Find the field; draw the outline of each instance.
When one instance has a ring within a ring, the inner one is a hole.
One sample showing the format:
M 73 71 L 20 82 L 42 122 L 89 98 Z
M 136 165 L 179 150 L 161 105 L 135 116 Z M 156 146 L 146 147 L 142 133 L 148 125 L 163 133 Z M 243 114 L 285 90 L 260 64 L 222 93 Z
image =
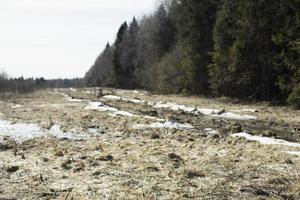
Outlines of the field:
M 45 90 L 0 101 L 0 200 L 25 199 L 146 199 L 228 199 L 232 200 L 241 199 L 289 199 L 293 200 L 300 199 L 300 112 L 286 107 L 273 107 L 265 103 L 250 104 L 226 98 L 212 99 L 196 97 L 154 95 L 145 91 L 135 91 L 93 88 L 77 89 L 65 89 Z

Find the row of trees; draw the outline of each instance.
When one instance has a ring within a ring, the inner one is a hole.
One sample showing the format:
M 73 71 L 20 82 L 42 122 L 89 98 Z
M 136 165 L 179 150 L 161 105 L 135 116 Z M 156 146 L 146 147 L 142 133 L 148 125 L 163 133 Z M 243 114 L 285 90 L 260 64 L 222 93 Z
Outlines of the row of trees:
M 85 84 L 83 79 L 65 79 L 45 80 L 44 78 L 40 78 L 32 79 L 34 78 L 24 79 L 23 77 L 17 78 L 9 78 L 7 74 L 5 72 L 1 72 L 0 75 L 0 94 L 7 93 L 30 93 L 35 91 L 35 90 L 47 88 L 53 88 L 74 87 L 81 87 Z
M 266 0 L 164 0 L 152 15 L 145 17 L 138 22 L 134 18 L 130 24 L 123 23 L 118 32 L 114 44 L 108 44 L 93 66 L 86 74 L 85 79 L 89 86 L 109 86 L 123 88 L 141 88 L 163 93 L 181 93 L 235 97 L 253 100 L 283 101 L 287 100 L 296 107 L 300 108 L 300 0 L 279 0 L 270 2 Z

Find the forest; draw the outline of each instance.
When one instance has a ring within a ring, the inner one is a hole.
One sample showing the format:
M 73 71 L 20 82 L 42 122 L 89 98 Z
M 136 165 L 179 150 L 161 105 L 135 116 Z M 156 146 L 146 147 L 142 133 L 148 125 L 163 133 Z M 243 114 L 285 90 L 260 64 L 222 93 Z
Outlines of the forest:
M 300 0 L 278 0 L 274 1 L 258 0 L 165 0 L 160 3 L 152 14 L 139 19 L 133 18 L 131 22 L 121 24 L 113 44 L 108 43 L 85 76 L 87 86 L 97 86 L 114 87 L 126 89 L 146 89 L 157 93 L 172 94 L 200 95 L 213 97 L 224 96 L 237 98 L 252 101 L 268 101 L 274 103 L 288 103 L 296 108 L 300 109 Z
M 83 79 L 81 78 L 67 79 L 57 79 L 47 80 L 43 77 L 39 78 L 26 78 L 22 77 L 16 78 L 10 78 L 7 73 L 3 71 L 4 72 L 0 72 L 0 93 L 2 97 L 5 93 L 12 94 L 10 93 L 18 94 L 31 93 L 37 90 L 48 88 L 55 88 L 76 87 L 83 87 L 85 84 Z

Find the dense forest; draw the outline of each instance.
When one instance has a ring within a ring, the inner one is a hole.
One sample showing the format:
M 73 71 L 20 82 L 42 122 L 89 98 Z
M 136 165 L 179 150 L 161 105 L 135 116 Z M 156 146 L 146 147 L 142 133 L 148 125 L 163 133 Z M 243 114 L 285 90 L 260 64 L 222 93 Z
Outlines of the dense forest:
M 125 22 L 120 26 L 113 44 L 107 44 L 105 48 L 89 71 L 85 74 L 85 79 L 88 86 L 106 86 L 130 89 L 140 88 L 166 94 L 175 93 L 217 96 L 224 96 L 235 97 L 248 100 L 264 100 L 281 103 L 288 102 L 296 108 L 300 108 L 300 0 L 279 0 L 273 1 L 261 0 L 166 0 L 160 3 L 153 14 L 144 17 L 138 21 L 134 18 L 130 23 Z

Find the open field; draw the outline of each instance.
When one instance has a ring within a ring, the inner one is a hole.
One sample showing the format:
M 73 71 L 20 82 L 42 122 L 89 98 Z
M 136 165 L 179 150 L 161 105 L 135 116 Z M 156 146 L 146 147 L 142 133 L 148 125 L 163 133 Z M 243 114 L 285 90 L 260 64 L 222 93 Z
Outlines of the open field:
M 270 199 L 300 199 L 300 112 L 284 107 L 272 107 L 262 103 L 252 104 L 238 103 L 228 99 L 209 99 L 193 97 L 153 95 L 148 92 L 93 88 L 87 89 L 71 89 L 46 90 L 8 100 L 0 101 L 0 200 L 17 199 L 162 199 Z

